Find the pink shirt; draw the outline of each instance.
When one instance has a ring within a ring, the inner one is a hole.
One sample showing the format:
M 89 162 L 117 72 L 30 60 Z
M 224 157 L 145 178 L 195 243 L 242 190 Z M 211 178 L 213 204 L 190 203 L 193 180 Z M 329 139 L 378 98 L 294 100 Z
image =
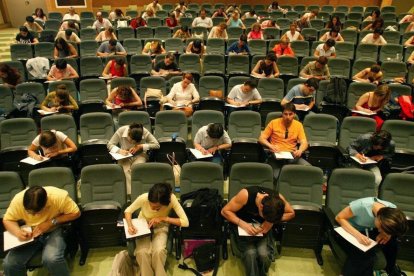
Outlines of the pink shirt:
M 76 72 L 71 65 L 68 64 L 66 69 L 64 70 L 58 70 L 55 65 L 53 65 L 49 73 L 49 76 L 52 76 L 57 79 L 61 79 L 70 78 L 76 76 Z
M 250 33 L 249 31 L 248 38 L 249 39 L 262 39 L 262 33 L 261 31 L 255 32 L 257 31 L 251 31 Z

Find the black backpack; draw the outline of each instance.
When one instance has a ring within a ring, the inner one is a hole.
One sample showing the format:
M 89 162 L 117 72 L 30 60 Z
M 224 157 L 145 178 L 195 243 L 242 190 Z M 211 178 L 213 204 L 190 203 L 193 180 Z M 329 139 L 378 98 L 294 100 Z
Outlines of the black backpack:
M 326 94 L 323 99 L 326 102 L 331 104 L 340 105 L 346 105 L 346 101 L 347 85 L 345 79 L 337 77 L 331 77 L 330 83 L 327 86 Z
M 17 113 L 21 115 L 16 117 L 32 117 L 34 108 L 38 102 L 38 99 L 33 95 L 28 93 L 24 93 L 20 98 L 21 99 L 16 98 L 14 99 L 13 104 L 15 109 L 15 113 Z

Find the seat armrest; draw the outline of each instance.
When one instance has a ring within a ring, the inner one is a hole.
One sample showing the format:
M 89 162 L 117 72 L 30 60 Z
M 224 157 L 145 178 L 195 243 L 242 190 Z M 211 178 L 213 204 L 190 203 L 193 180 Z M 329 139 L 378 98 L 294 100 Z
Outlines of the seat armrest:
M 91 140 L 84 141 L 81 145 L 81 146 L 96 145 L 98 144 L 107 145 L 107 144 L 109 141 L 105 139 L 89 139 Z
M 335 219 L 335 216 L 333 212 L 329 207 L 325 206 L 323 208 L 323 212 L 325 213 L 327 220 L 328 220 L 331 227 L 335 228 L 340 226 Z
M 414 157 L 414 150 L 408 149 L 395 149 L 395 153 L 400 154 L 409 155 L 413 155 Z
M 119 203 L 115 202 L 100 203 L 96 202 L 97 203 L 93 202 L 92 203 L 88 203 L 83 206 L 82 211 L 83 212 L 87 211 L 102 210 L 121 210 L 122 208 Z
M 302 205 L 298 204 L 296 205 L 291 205 L 292 208 L 296 211 L 309 211 L 318 212 L 322 212 L 322 207 L 319 207 L 319 208 L 315 206 L 307 205 Z
M 332 143 L 320 141 L 316 141 L 318 142 L 311 142 L 309 143 L 309 147 L 323 147 L 336 148 L 336 145 Z

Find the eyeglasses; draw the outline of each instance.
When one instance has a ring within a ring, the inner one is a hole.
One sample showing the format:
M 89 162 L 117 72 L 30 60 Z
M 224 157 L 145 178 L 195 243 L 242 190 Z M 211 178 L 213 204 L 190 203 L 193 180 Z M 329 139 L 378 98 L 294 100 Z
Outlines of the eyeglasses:
M 289 133 L 288 129 L 285 129 L 285 135 L 284 139 L 287 139 L 289 134 Z

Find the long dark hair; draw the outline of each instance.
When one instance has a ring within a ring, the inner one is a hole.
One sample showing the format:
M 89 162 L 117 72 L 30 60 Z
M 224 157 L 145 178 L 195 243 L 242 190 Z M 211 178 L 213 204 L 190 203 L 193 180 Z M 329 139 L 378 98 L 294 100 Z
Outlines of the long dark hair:
M 42 8 L 36 8 L 34 14 L 35 16 L 40 17 L 43 19 L 45 16 L 45 14 Z M 36 13 L 40 12 L 40 16 L 38 16 L 38 14 Z
M 60 44 L 65 55 L 68 56 L 70 55 L 70 51 L 69 46 L 65 39 L 64 39 L 60 37 L 61 38 L 56 39 L 54 47 L 55 46 L 58 50 L 60 49 L 56 46 Z
M 159 203 L 164 206 L 168 206 L 170 203 L 172 191 L 172 188 L 170 184 L 166 183 L 155 183 L 150 189 L 148 195 L 148 200 L 153 203 Z
M 13 68 L 6 64 L 0 64 L 0 71 L 7 74 L 8 75 L 4 78 L 2 78 L 3 82 L 10 84 L 15 86 L 20 81 L 21 77 L 21 76 L 17 69 Z

